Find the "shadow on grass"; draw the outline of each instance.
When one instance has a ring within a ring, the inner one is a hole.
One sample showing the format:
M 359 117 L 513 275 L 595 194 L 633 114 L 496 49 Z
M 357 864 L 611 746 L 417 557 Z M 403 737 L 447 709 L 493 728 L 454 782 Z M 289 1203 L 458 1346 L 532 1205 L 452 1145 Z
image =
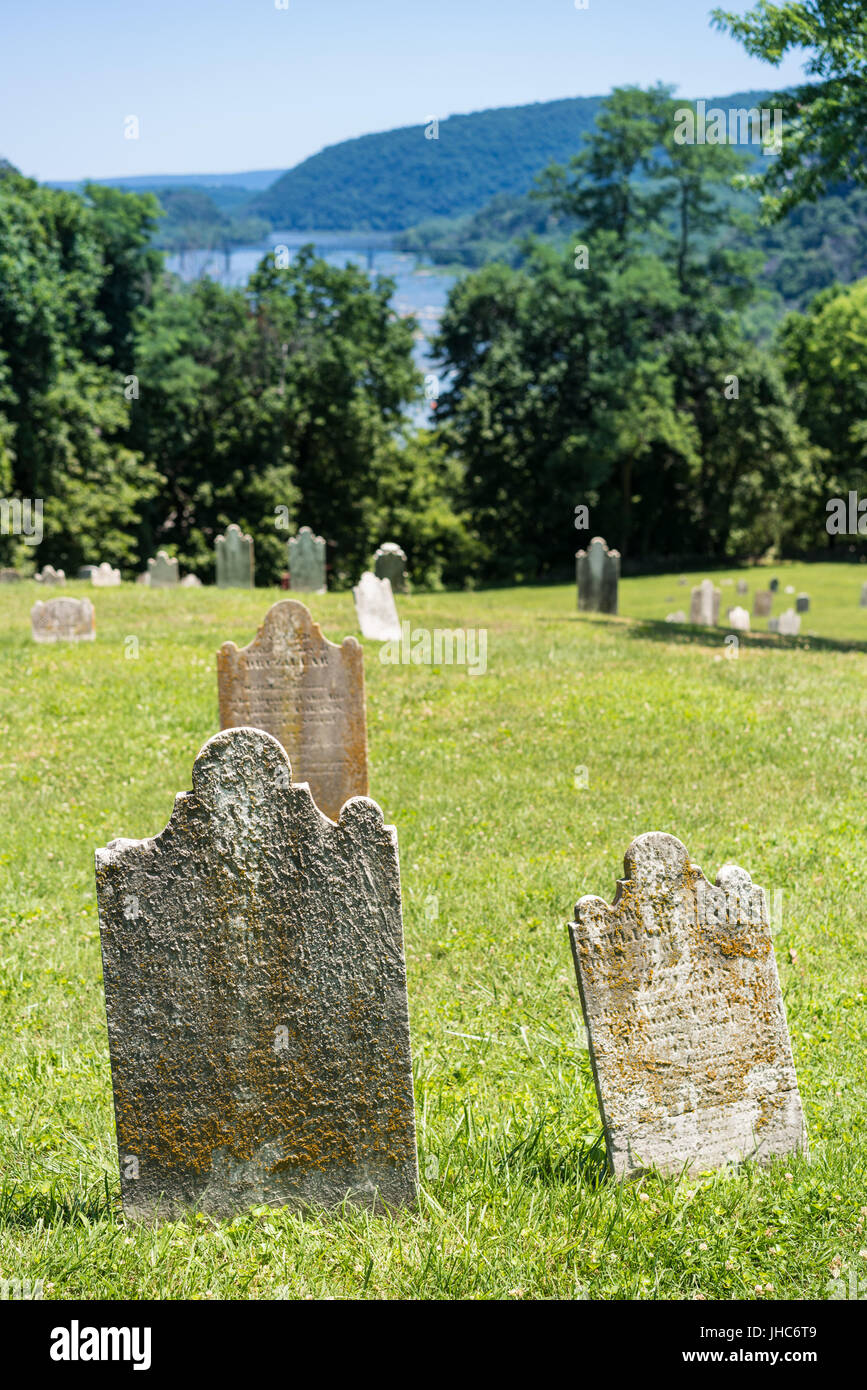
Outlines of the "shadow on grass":
M 824 650 L 838 652 L 867 652 L 867 641 L 852 639 L 837 639 L 810 634 L 789 637 L 774 633 L 750 632 L 739 631 L 722 624 L 713 628 L 621 615 L 612 619 L 608 615 L 575 614 L 567 617 L 545 618 L 546 623 L 579 622 L 610 629 L 612 622 L 616 623 L 619 631 L 630 638 L 663 642 L 671 646 L 708 645 L 716 638 L 722 646 L 725 636 L 735 635 L 743 645 L 767 650 Z
M 40 1225 L 61 1226 L 83 1222 L 87 1224 L 112 1219 L 119 1210 L 119 1195 L 112 1194 L 106 1177 L 101 1185 L 95 1186 L 88 1191 L 62 1191 L 59 1184 L 53 1183 L 47 1192 L 29 1190 L 19 1185 L 4 1183 L 0 1189 L 0 1228 L 17 1229 L 29 1229 Z

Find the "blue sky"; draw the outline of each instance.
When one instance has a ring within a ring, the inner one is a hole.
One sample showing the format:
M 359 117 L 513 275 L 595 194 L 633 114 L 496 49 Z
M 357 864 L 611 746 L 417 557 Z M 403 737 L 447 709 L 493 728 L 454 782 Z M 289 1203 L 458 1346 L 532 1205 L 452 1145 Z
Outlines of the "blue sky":
M 286 10 L 262 0 L 2 0 L 3 81 L 0 90 L 0 152 L 28 174 L 44 180 L 160 173 L 221 172 L 288 167 L 324 146 L 357 135 L 472 110 L 605 92 L 616 84 L 675 83 L 681 96 L 709 96 L 799 80 L 801 63 L 791 58 L 779 70 L 746 57 L 740 46 L 708 25 L 714 0 L 588 0 L 588 9 L 576 9 L 575 0 L 289 0 Z M 139 121 L 139 139 L 124 139 L 124 120 L 133 114 Z M 733 0 L 727 8 L 744 11 L 748 0 Z

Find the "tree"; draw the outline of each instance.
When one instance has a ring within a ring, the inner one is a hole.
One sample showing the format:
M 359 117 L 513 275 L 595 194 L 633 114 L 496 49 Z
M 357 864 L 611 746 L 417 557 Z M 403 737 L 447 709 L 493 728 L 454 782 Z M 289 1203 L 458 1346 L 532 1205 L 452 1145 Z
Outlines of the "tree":
M 782 149 L 750 183 L 764 194 L 766 216 L 777 220 L 803 201 L 813 201 L 838 184 L 848 182 L 867 183 L 867 11 L 858 0 L 761 0 L 745 16 L 717 9 L 712 14 L 714 24 L 740 41 L 748 53 L 777 66 L 789 50 L 807 49 L 806 73 L 818 80 L 774 96 L 784 118 Z

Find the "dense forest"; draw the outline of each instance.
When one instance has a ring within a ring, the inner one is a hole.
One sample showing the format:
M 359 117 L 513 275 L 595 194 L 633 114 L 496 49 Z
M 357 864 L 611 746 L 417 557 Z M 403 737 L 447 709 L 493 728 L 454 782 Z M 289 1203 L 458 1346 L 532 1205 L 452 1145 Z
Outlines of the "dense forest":
M 331 266 L 306 249 L 286 267 L 267 254 L 244 287 L 230 290 L 206 279 L 189 285 L 167 274 L 154 238 L 160 209 L 154 197 L 91 184 L 81 194 L 39 186 L 6 164 L 0 171 L 0 495 L 44 499 L 44 539 L 38 548 L 0 534 L 0 564 L 65 566 L 107 559 L 133 574 L 160 545 L 178 556 L 184 569 L 212 578 L 214 536 L 233 520 L 256 535 L 259 581 L 273 581 L 285 565 L 287 525 L 309 524 L 329 540 L 332 583 L 349 584 L 386 536 L 405 545 L 416 583 L 432 585 L 541 580 L 567 575 L 582 535 L 573 528 L 576 506 L 589 507 L 591 531 L 620 546 L 628 562 L 794 553 L 859 544 L 826 532 L 826 502 L 867 486 L 867 280 L 830 284 L 862 269 L 865 173 L 857 139 L 831 146 L 821 179 L 806 161 L 807 185 L 791 210 L 777 202 L 771 227 L 749 226 L 737 186 L 772 198 L 775 173 L 730 145 L 679 143 L 674 136 L 678 103 L 664 87 L 618 89 L 599 106 L 591 133 L 566 160 L 535 171 L 519 250 L 464 274 L 451 293 L 436 343 L 441 385 L 429 429 L 410 423 L 424 387 L 413 361 L 414 322 L 394 315 L 391 281 Z M 788 184 L 804 171 L 790 160 Z

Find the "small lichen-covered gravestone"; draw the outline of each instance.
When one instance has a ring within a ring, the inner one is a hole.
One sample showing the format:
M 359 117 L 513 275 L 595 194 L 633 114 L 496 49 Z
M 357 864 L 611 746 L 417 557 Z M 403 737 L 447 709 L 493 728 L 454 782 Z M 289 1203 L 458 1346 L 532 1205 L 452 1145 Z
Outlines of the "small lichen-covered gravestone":
M 293 785 L 282 745 L 261 730 L 233 729 L 212 737 L 193 765 L 193 791 L 178 796 L 167 828 L 152 840 L 116 840 L 96 852 L 96 876 L 123 1209 L 129 1217 L 174 1219 L 190 1208 L 225 1217 L 253 1204 L 339 1206 L 345 1199 L 377 1210 L 413 1203 L 418 1183 L 408 1011 L 396 833 L 373 801 L 357 797 L 345 805 L 338 826 L 320 815 L 306 787 Z
M 750 631 L 750 616 L 747 610 L 741 607 L 737 606 L 732 608 L 728 612 L 728 623 L 735 631 Z
M 401 630 L 390 582 L 387 578 L 381 580 L 369 571 L 362 574 L 358 585 L 352 588 L 360 630 L 365 638 L 376 641 L 401 641 Z
M 743 596 L 747 594 L 749 589 L 748 581 L 742 579 L 737 582 L 736 591 L 738 595 Z
M 800 634 L 801 617 L 791 609 L 787 609 L 779 616 L 777 630 L 781 635 L 792 636 Z
M 224 535 L 216 537 L 215 546 L 216 570 L 216 583 L 219 588 L 235 587 L 242 588 L 254 588 L 254 544 L 251 536 L 242 532 L 237 524 L 233 523 L 228 526 Z
M 374 574 L 381 579 L 387 578 L 390 582 L 394 594 L 407 592 L 406 555 L 398 544 L 391 542 L 385 542 L 376 552 L 374 558 Z
M 56 569 L 50 565 L 45 565 L 41 571 L 35 574 L 34 579 L 39 583 L 51 586 L 61 586 L 65 584 L 66 580 L 65 571 L 62 569 Z
M 300 528 L 298 535 L 289 539 L 288 546 L 288 556 L 291 590 L 296 591 L 309 592 L 321 594 L 326 592 L 326 541 L 321 537 L 315 536 L 310 527 L 305 526 Z
M 605 540 L 595 536 L 586 550 L 579 550 L 576 555 L 576 576 L 579 611 L 591 611 L 617 615 L 618 610 L 618 591 L 620 572 L 620 553 L 616 550 L 609 550 Z
M 753 617 L 769 617 L 772 611 L 773 595 L 770 591 L 756 591 L 754 598 Z
M 120 570 L 111 566 L 108 562 L 103 562 L 98 566 L 91 568 L 90 577 L 91 584 L 95 587 L 115 587 L 121 585 L 121 577 Z
M 177 587 L 179 583 L 179 561 L 175 558 L 170 558 L 165 550 L 159 550 L 154 558 L 149 559 L 147 571 L 149 578 L 149 585 L 153 588 L 164 588 Z
M 353 797 L 369 794 L 363 648 L 353 636 L 346 637 L 341 646 L 327 640 L 303 604 L 295 600 L 280 600 L 270 608 L 254 640 L 240 651 L 234 642 L 224 643 L 217 655 L 220 719 L 222 729 L 244 725 L 260 728 L 276 737 L 288 753 L 295 783 L 307 783 L 319 810 L 336 822 L 343 804 Z
M 797 595 L 796 600 L 796 612 L 799 614 L 805 613 L 809 611 L 810 598 L 807 594 L 802 593 Z
M 95 641 L 95 617 L 93 605 L 89 599 L 77 599 L 69 597 L 59 597 L 35 603 L 31 611 L 31 630 L 33 640 L 38 643 L 53 643 L 59 641 Z
M 707 579 L 691 590 L 690 624 L 713 626 L 718 624 L 721 596 L 721 590 L 715 586 L 711 580 Z
M 805 1128 L 769 925 L 765 895 L 744 870 L 730 863 L 722 867 L 714 887 L 690 860 L 685 846 L 672 835 L 650 832 L 631 842 L 613 905 L 589 895 L 579 900 L 570 932 L 596 1087 L 603 1119 L 610 1167 L 617 1177 L 627 1177 L 654 1166 L 664 1173 L 697 1173 L 747 1158 L 764 1160 L 806 1147 Z

